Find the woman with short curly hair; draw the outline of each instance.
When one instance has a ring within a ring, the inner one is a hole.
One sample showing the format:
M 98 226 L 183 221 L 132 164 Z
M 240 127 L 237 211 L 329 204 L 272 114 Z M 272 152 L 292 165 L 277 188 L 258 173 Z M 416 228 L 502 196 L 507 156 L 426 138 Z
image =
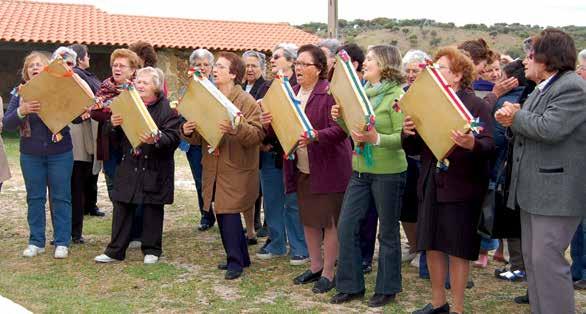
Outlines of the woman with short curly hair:
M 405 80 L 401 68 L 402 59 L 399 50 L 393 46 L 380 45 L 369 48 L 364 64 L 364 77 L 367 81 L 365 90 L 374 110 L 376 117 L 375 126 L 367 131 L 353 129 L 341 119 L 339 104 L 332 107 L 332 117 L 354 140 L 357 152 L 361 149 L 364 153 L 355 153 L 352 158 L 353 172 L 345 194 L 338 225 L 339 249 L 338 266 L 336 276 L 336 288 L 338 292 L 332 299 L 331 303 L 342 303 L 364 295 L 365 287 L 360 247 L 358 238 L 360 225 L 370 208 L 376 208 L 380 221 L 380 236 L 379 263 L 375 291 L 368 304 L 371 307 L 380 307 L 394 300 L 395 295 L 401 291 L 401 252 L 399 219 L 403 192 L 405 184 L 407 164 L 405 153 L 401 146 L 401 133 L 403 121 L 403 113 L 393 110 L 395 101 L 403 94 L 402 84 Z

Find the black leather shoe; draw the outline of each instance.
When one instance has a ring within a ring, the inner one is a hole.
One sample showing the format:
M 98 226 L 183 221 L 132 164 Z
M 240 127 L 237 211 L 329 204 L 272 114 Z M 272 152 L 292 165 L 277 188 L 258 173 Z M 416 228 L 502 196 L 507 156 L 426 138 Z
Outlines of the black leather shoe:
M 362 299 L 364 296 L 365 291 L 363 289 L 363 291 L 356 293 L 348 294 L 350 293 L 339 293 L 335 295 L 331 298 L 330 303 L 335 304 L 340 304 L 352 301 L 353 300 Z
M 247 245 L 257 245 L 258 243 L 258 241 L 256 237 L 252 238 L 247 238 Z
M 432 304 L 430 303 L 426 305 L 426 306 L 419 310 L 412 312 L 412 314 L 449 314 L 450 312 L 450 308 L 448 303 L 447 303 L 442 306 L 438 308 L 433 308 Z
M 93 209 L 88 211 L 90 216 L 103 217 L 106 215 L 105 213 L 99 210 L 100 209 L 96 207 Z
M 331 280 L 331 281 L 327 278 L 322 276 L 319 279 L 314 285 L 314 286 L 311 291 L 317 294 L 324 293 L 329 291 L 335 287 L 335 279 Z
M 367 274 L 372 272 L 372 265 L 370 264 L 362 264 L 362 266 L 363 274 Z
M 527 292 L 525 295 L 515 297 L 514 300 L 515 303 L 518 304 L 530 304 L 530 302 L 529 297 Z
M 225 274 L 225 279 L 228 280 L 233 280 L 238 278 L 242 275 L 242 271 L 231 270 L 227 270 Z
M 322 272 L 322 270 L 319 271 L 315 273 L 312 273 L 310 269 L 306 271 L 293 279 L 294 284 L 305 284 L 317 281 L 321 276 Z
M 371 307 L 381 307 L 395 300 L 395 294 L 381 294 L 375 293 L 370 299 L 368 302 L 368 306 Z
M 73 240 L 71 241 L 75 244 L 83 244 L 85 243 L 85 239 L 82 237 L 78 238 L 71 239 Z
M 220 270 L 227 270 L 227 264 L 223 262 L 219 264 L 218 264 L 217 268 Z

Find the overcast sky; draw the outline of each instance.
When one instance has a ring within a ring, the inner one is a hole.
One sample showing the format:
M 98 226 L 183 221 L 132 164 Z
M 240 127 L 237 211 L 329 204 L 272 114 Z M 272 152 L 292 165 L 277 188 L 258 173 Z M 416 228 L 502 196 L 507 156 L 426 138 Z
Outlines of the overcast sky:
M 350 20 L 383 17 L 403 19 L 412 18 L 427 18 L 442 22 L 453 22 L 459 25 L 470 23 L 479 23 L 492 24 L 500 22 L 550 26 L 578 25 L 586 27 L 586 0 L 516 0 L 490 0 L 486 1 L 462 0 L 418 0 L 414 1 L 380 0 L 339 0 L 338 18 Z M 293 24 L 300 24 L 312 21 L 327 23 L 327 0 L 295 0 L 291 1 L 265 0 L 175 0 L 153 1 L 95 0 L 41 0 L 51 2 L 92 4 L 110 13 L 190 18 L 197 19 L 210 19 L 265 22 L 287 22 Z

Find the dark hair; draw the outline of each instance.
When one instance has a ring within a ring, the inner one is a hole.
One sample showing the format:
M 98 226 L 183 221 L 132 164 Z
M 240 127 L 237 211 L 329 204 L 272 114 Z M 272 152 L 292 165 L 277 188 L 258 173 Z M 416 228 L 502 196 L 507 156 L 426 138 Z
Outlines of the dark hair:
M 342 46 L 337 49 L 336 53 L 342 50 L 345 50 L 348 54 L 353 62 L 357 62 L 358 66 L 356 69 L 357 73 L 358 72 L 362 71 L 363 65 L 365 59 L 365 55 L 363 50 L 358 45 L 353 43 L 349 43 Z
M 557 71 L 562 72 L 569 71 L 567 70 L 573 71 L 577 62 L 577 54 L 574 41 L 568 34 L 560 30 L 550 28 L 543 31 L 537 36 L 533 42 L 533 48 L 534 58 L 536 62 L 543 63 L 546 67 L 546 71 L 551 72 Z
M 77 58 L 76 62 L 79 66 L 79 61 L 84 59 L 87 55 L 88 53 L 88 49 L 86 45 L 80 44 L 74 44 L 68 47 L 77 53 Z
M 503 71 L 507 77 L 508 78 L 514 77 L 517 79 L 519 87 L 520 86 L 527 86 L 527 80 L 525 76 L 525 73 L 524 66 L 521 60 L 516 60 L 512 62 L 511 62 L 504 66 Z
M 308 52 L 312 56 L 313 62 L 318 70 L 320 70 L 319 79 L 327 79 L 327 58 L 323 51 L 318 46 L 311 44 L 307 44 L 300 47 L 298 51 L 298 56 L 304 52 Z
M 475 65 L 477 65 L 484 60 L 489 64 L 494 57 L 494 52 L 489 49 L 488 45 L 484 39 L 480 38 L 476 40 L 469 40 L 462 43 L 458 47 L 458 49 L 466 50 L 473 61 Z
M 230 62 L 229 73 L 235 75 L 235 79 L 234 80 L 235 84 L 240 84 L 242 81 L 246 70 L 245 65 L 241 57 L 234 53 L 224 51 L 217 54 L 217 59 L 221 58 L 225 58 Z
M 135 52 L 143 62 L 143 67 L 156 67 L 158 59 L 157 60 L 157 55 L 155 51 L 153 46 L 149 43 L 142 41 L 138 41 L 129 45 L 129 49 Z

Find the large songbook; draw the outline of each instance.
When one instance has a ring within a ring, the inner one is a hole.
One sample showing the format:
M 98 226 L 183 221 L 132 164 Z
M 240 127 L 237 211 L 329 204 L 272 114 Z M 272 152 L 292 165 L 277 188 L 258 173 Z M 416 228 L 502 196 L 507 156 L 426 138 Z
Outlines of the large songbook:
M 286 156 L 291 156 L 297 148 L 300 135 L 303 134 L 309 138 L 315 137 L 315 132 L 310 122 L 302 108 L 300 101 L 296 98 L 287 78 L 282 78 L 278 76 L 273 81 L 262 101 L 263 109 L 272 114 L 272 120 L 271 124 L 283 149 Z
M 333 96 L 342 109 L 342 117 L 349 131 L 357 131 L 355 132 L 365 131 L 369 128 L 374 126 L 375 119 L 375 115 L 371 105 L 350 58 L 346 51 L 342 50 L 337 54 L 337 59 L 330 85 L 330 91 Z
M 158 128 L 145 105 L 138 93 L 132 85 L 127 85 L 123 91 L 118 96 L 114 98 L 109 106 L 113 114 L 117 114 L 121 116 L 123 120 L 121 127 L 132 146 L 135 149 L 141 144 L 140 135 L 155 136 L 156 138 L 159 134 Z
M 438 161 L 444 161 L 449 155 L 455 146 L 450 136 L 452 130 L 459 130 L 465 133 L 471 130 L 476 131 L 478 122 L 472 116 L 451 87 L 447 83 L 435 65 L 429 64 L 423 70 L 407 91 L 399 101 L 399 106 L 403 112 L 411 117 L 415 124 L 418 133 L 430 149 Z
M 41 105 L 38 115 L 45 125 L 50 129 L 53 134 L 57 134 L 73 120 L 85 112 L 87 108 L 94 104 L 94 95 L 85 82 L 64 63 L 63 59 L 59 57 L 53 61 L 40 73 L 25 84 L 20 87 L 18 92 L 24 101 L 39 101 Z
M 210 147 L 209 151 L 213 151 L 219 146 L 223 135 L 218 125 L 223 121 L 230 121 L 234 128 L 238 126 L 242 115 L 239 109 L 224 95 L 214 85 L 210 80 L 201 76 L 200 72 L 195 72 L 192 79 L 188 85 L 184 95 L 177 105 L 178 112 L 188 121 L 194 121 L 196 124 L 196 131 L 203 137 Z

